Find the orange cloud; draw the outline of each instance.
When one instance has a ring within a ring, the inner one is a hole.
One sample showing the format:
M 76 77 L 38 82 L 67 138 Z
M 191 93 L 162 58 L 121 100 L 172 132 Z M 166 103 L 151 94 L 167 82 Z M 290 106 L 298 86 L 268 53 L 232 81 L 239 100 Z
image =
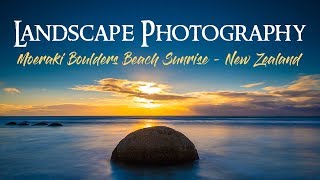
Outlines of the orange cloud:
M 130 81 L 125 79 L 105 78 L 105 79 L 98 80 L 96 85 L 81 85 L 71 88 L 72 90 L 85 91 L 108 92 L 127 95 L 129 97 L 135 97 L 142 98 L 150 100 L 157 100 L 161 101 L 170 100 L 181 100 L 191 98 L 193 98 L 183 95 L 176 94 L 167 92 L 170 88 L 168 85 L 155 83 L 154 82 L 134 81 Z
M 312 75 L 307 75 L 301 76 L 296 80 L 287 85 L 281 86 L 268 86 L 264 88 L 263 89 L 267 91 L 296 91 L 315 90 L 320 90 L 320 74 L 316 74 Z
M 12 94 L 20 94 L 21 92 L 19 89 L 15 88 L 3 88 L 3 90 L 5 93 Z
M 257 86 L 263 85 L 265 83 L 263 82 L 259 82 L 255 83 L 252 83 L 240 86 L 246 88 L 251 88 Z

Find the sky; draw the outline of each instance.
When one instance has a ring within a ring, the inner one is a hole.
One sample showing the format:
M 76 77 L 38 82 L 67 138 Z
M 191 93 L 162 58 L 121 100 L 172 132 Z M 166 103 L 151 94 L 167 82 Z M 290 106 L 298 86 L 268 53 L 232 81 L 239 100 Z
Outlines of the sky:
M 316 5 L 309 3 L 278 1 L 271 1 L 259 3 L 255 1 L 189 1 L 185 2 L 159 1 L 115 1 L 111 2 L 93 0 L 89 2 L 80 1 L 76 3 L 57 0 L 52 2 L 34 1 L 12 1 L 3 3 L 0 13 L 1 60 L 0 73 L 0 115 L 91 115 L 95 116 L 132 115 L 202 115 L 225 116 L 316 116 L 320 115 L 319 95 L 320 91 L 320 77 L 318 58 L 320 25 L 318 21 L 319 17 Z M 307 24 L 303 36 L 303 42 L 233 42 L 227 42 L 220 40 L 209 42 L 204 41 L 196 42 L 189 41 L 179 42 L 157 42 L 150 40 L 148 48 L 141 48 L 141 41 L 142 37 L 137 34 L 133 42 L 121 42 L 119 38 L 114 42 L 86 42 L 82 41 L 72 42 L 41 42 L 31 43 L 25 48 L 14 48 L 15 37 L 14 20 L 21 20 L 26 24 L 61 24 L 66 25 L 77 24 L 81 25 L 88 24 L 98 25 L 119 24 L 135 24 L 134 32 L 141 32 L 141 20 L 151 20 L 158 24 L 198 24 L 202 25 L 211 24 L 219 26 L 226 24 L 243 24 L 247 26 L 269 24 Z M 226 54 L 236 50 L 242 54 L 252 54 L 263 52 L 269 55 L 276 55 L 280 52 L 286 55 L 293 55 L 304 54 L 299 66 L 270 66 L 266 67 L 238 66 L 227 66 L 221 62 L 217 63 L 211 62 L 203 66 L 147 66 L 143 65 L 117 66 L 54 66 L 42 65 L 25 67 L 16 64 L 18 56 L 22 53 L 29 52 L 35 55 L 52 55 L 58 52 L 69 52 L 74 51 L 84 55 L 89 55 L 93 52 L 100 53 L 121 55 L 128 50 L 137 55 L 151 55 L 156 52 L 162 56 L 171 51 L 178 56 L 187 55 L 192 55 L 196 53 L 224 59 Z

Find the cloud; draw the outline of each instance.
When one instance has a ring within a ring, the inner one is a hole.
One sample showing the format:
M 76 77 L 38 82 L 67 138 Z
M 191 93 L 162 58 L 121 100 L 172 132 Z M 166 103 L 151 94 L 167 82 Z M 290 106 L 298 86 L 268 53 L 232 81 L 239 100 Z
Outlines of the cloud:
M 294 81 L 287 85 L 281 86 L 268 86 L 264 88 L 263 89 L 267 91 L 290 91 L 288 90 L 295 91 L 301 91 L 314 89 L 315 90 L 320 90 L 320 74 L 315 74 L 313 75 L 306 75 L 298 77 L 298 79 Z
M 34 107 L 30 105 L 26 105 L 10 104 L 0 104 L 0 115 L 9 115 L 10 113 L 14 113 L 11 115 L 16 115 L 16 113 L 20 111 L 24 111 L 28 109 Z
M 204 115 L 224 115 L 228 116 L 232 115 L 237 116 L 246 115 L 244 116 L 261 115 L 282 116 L 286 115 L 295 116 L 301 115 L 306 116 L 320 115 L 320 75 L 307 75 L 305 76 L 300 76 L 297 80 L 293 81 L 287 85 L 275 87 L 271 87 L 271 86 L 264 88 L 264 91 L 248 92 L 223 91 L 205 92 L 201 92 L 202 96 L 215 101 L 214 103 L 206 102 L 199 104 L 194 103 L 190 108 L 194 113 Z
M 105 93 L 112 93 L 112 98 L 102 99 L 98 98 L 94 101 L 86 102 L 90 104 L 77 104 L 73 103 L 67 104 L 39 105 L 26 106 L 5 104 L 0 105 L 0 114 L 11 115 L 204 115 L 227 116 L 320 116 L 320 75 L 307 75 L 298 77 L 297 79 L 285 85 L 279 86 L 270 86 L 258 91 L 232 91 L 228 90 L 214 91 L 189 92 L 181 94 L 170 92 L 171 88 L 169 85 L 150 82 L 108 78 L 97 81 L 97 84 L 76 86 L 71 89 L 81 91 L 93 91 Z
M 5 104 L 0 104 L 0 114 L 3 115 L 54 115 L 72 115 L 70 114 L 76 115 L 78 111 L 79 112 L 84 113 L 90 111 L 90 112 L 94 112 L 95 111 L 91 111 L 96 107 L 94 106 L 85 105 L 77 104 L 67 104 L 47 105 L 25 105 Z
M 93 85 L 81 85 L 71 88 L 72 90 L 83 91 L 107 92 L 124 95 L 128 97 L 135 97 L 142 98 L 150 100 L 162 101 L 171 100 L 181 100 L 191 98 L 193 98 L 188 96 L 171 93 L 169 91 L 170 87 L 168 85 L 155 83 L 151 82 L 137 81 L 132 81 L 124 79 L 106 78 L 97 81 L 97 84 Z
M 263 82 L 259 82 L 255 83 L 252 83 L 240 86 L 246 88 L 251 88 L 257 86 L 263 85 L 265 83 Z
M 3 90 L 5 93 L 12 94 L 20 94 L 21 92 L 19 89 L 15 88 L 3 88 Z
M 315 106 L 308 106 L 302 107 L 291 105 L 283 105 L 273 102 L 258 102 L 260 103 L 250 104 L 234 105 L 230 104 L 216 105 L 211 105 L 209 104 L 192 106 L 190 109 L 198 115 L 202 115 L 223 116 L 318 116 L 320 115 L 319 111 L 320 107 L 319 105 Z
M 307 76 L 302 76 L 286 85 L 275 87 L 267 86 L 261 91 L 231 91 L 227 90 L 221 91 L 195 92 L 191 92 L 183 94 L 172 93 L 169 91 L 171 87 L 167 85 L 149 82 L 137 81 L 131 81 L 123 79 L 118 79 L 108 78 L 97 81 L 97 85 L 84 85 L 71 88 L 74 90 L 103 92 L 109 92 L 120 95 L 124 95 L 128 97 L 138 98 L 143 99 L 139 103 L 147 102 L 154 106 L 154 101 L 160 101 L 165 108 L 171 105 L 169 100 L 184 100 L 176 102 L 175 106 L 184 107 L 186 111 L 183 115 L 220 115 L 237 116 L 246 115 L 246 116 L 255 115 L 320 115 L 320 75 L 305 75 Z M 262 81 L 257 83 L 248 84 L 243 86 L 248 88 L 264 84 Z

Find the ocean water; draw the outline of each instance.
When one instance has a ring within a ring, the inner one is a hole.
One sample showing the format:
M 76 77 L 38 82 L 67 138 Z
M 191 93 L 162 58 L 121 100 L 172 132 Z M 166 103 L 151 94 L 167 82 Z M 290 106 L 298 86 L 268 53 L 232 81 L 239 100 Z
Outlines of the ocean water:
M 0 179 L 320 179 L 320 118 L 258 118 L 193 117 L 80 117 L 0 117 Z M 112 152 L 117 143 L 129 133 L 139 128 L 162 125 L 171 127 L 185 134 L 195 145 L 201 159 L 194 163 L 176 166 L 154 167 L 137 167 L 111 163 L 109 160 Z M 11 121 L 27 121 L 32 124 L 39 121 L 56 122 L 62 123 L 64 127 L 12 126 L 3 125 Z

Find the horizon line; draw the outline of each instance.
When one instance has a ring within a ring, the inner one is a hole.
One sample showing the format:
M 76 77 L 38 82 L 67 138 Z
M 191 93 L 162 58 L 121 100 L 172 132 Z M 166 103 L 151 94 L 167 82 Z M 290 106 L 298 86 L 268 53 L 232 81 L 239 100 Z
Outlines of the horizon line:
M 0 115 L 0 117 L 207 117 L 226 118 L 268 118 L 300 118 L 298 117 L 305 118 L 307 117 L 312 118 L 310 117 L 315 118 L 319 117 L 320 119 L 320 116 L 306 115 L 308 116 L 292 116 L 288 115 L 274 116 L 268 116 L 264 115 L 258 116 L 224 116 L 206 115 L 172 115 L 152 115 L 148 116 L 142 115 L 131 115 L 133 116 L 128 115 L 124 116 L 120 115 L 109 115 L 103 116 L 99 115 L 95 116 L 95 115 L 84 116 L 78 115 L 80 116 L 74 115 L 64 115 L 60 116 L 56 115 L 50 115 L 46 116 L 42 115 L 21 115 L 23 116 L 15 115 Z

